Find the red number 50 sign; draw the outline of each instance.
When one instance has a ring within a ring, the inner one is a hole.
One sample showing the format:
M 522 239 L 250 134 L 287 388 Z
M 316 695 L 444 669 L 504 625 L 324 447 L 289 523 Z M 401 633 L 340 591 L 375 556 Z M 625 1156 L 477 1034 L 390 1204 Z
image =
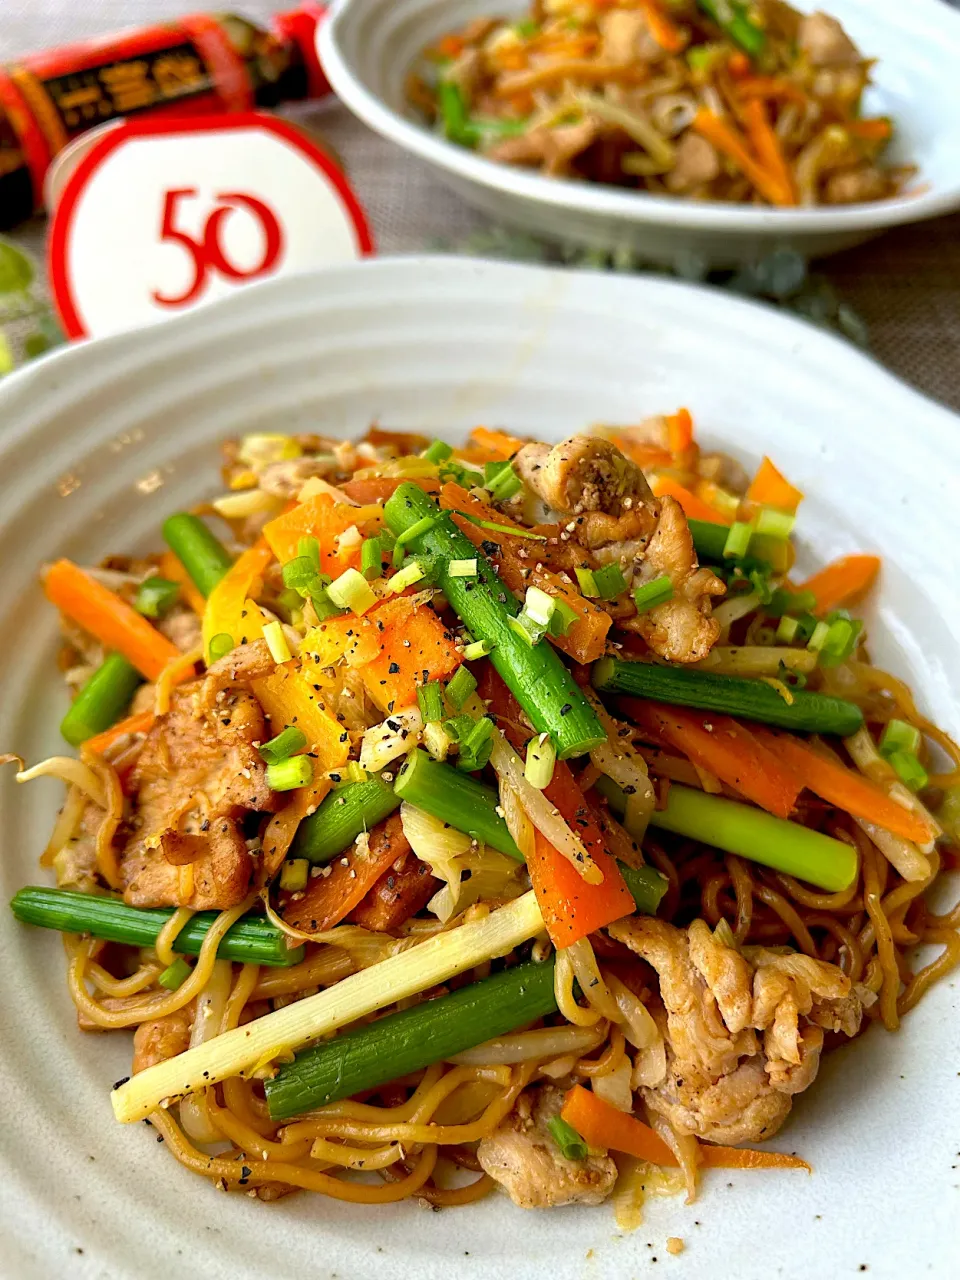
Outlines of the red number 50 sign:
M 200 195 L 196 188 L 180 188 L 165 192 L 159 239 L 181 244 L 193 263 L 193 280 L 180 296 L 167 296 L 157 289 L 152 292 L 153 299 L 163 307 L 184 307 L 199 299 L 207 286 L 209 272 L 215 272 L 227 280 L 238 281 L 251 280 L 270 274 L 280 260 L 284 243 L 283 231 L 277 216 L 264 200 L 248 193 L 221 193 L 216 196 L 217 207 L 207 217 L 201 237 L 197 239 L 175 224 L 180 202 Z M 225 222 L 236 207 L 248 211 L 260 228 L 263 244 L 260 260 L 250 267 L 237 266 L 228 258 L 223 240 Z
M 51 227 L 49 265 L 55 300 L 66 331 L 71 337 L 100 336 L 159 321 L 264 278 L 358 258 L 374 251 L 365 217 L 341 171 L 311 139 L 287 122 L 256 113 L 233 116 L 128 122 L 100 137 L 68 178 Z

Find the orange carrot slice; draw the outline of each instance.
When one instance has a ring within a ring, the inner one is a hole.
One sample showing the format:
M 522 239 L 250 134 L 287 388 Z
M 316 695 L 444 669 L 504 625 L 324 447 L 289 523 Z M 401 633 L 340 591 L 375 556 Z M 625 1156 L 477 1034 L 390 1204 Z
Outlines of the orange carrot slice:
M 668 475 L 661 474 L 655 477 L 650 486 L 657 497 L 672 497 L 678 502 L 688 519 L 695 519 L 708 522 L 729 525 L 733 522 L 732 517 L 722 511 L 710 506 L 695 494 Z
M 798 587 L 797 591 L 811 591 L 816 598 L 815 613 L 826 613 L 840 606 L 856 602 L 864 596 L 873 584 L 881 566 L 881 557 L 867 554 L 852 554 L 839 558 L 812 576 Z
M 757 505 L 768 506 L 791 513 L 795 513 L 804 496 L 801 491 L 789 483 L 770 458 L 765 455 L 747 491 L 746 497 L 748 501 Z

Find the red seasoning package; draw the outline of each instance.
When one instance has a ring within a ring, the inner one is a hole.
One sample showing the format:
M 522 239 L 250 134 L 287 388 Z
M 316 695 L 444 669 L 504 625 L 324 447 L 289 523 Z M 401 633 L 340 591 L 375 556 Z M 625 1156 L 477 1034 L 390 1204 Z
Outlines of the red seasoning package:
M 270 107 L 282 102 L 322 96 L 329 91 L 315 52 L 315 32 L 325 10 L 317 4 L 305 3 L 297 10 L 276 15 L 269 31 L 237 15 L 226 13 L 197 14 L 154 26 L 131 30 L 24 57 L 0 67 L 0 229 L 7 229 L 42 209 L 43 178 L 55 155 L 80 135 L 107 122 L 143 113 L 193 116 Z

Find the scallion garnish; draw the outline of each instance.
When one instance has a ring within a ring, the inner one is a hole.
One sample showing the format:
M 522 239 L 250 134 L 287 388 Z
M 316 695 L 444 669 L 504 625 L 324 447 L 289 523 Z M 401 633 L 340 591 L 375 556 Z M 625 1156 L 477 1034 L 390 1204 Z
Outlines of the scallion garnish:
M 443 703 L 441 686 L 439 681 L 433 680 L 417 688 L 417 701 L 424 723 L 434 723 L 440 721 L 443 717 Z
M 334 605 L 352 611 L 358 615 L 362 615 L 377 604 L 378 599 L 367 581 L 359 571 L 354 568 L 348 568 L 326 588 L 327 595 Z
M 321 622 L 328 618 L 341 615 L 345 611 L 335 603 L 330 596 L 327 589 L 318 578 L 309 591 L 309 597 L 318 620 Z
M 158 984 L 171 991 L 177 990 L 191 974 L 192 969 L 188 962 L 180 955 L 157 977 Z
M 280 875 L 280 889 L 292 892 L 302 892 L 307 886 L 309 876 L 310 864 L 306 858 L 287 859 L 282 865 Z
M 814 629 L 807 642 L 807 648 L 812 651 L 819 653 L 823 648 L 830 633 L 831 624 L 823 620 L 818 620 Z
M 892 719 L 885 726 L 879 742 L 879 752 L 883 757 L 895 751 L 902 751 L 912 755 L 917 755 L 921 744 L 922 737 L 919 728 L 900 719 Z
M 848 659 L 856 647 L 862 627 L 862 622 L 843 617 L 834 617 L 828 618 L 829 628 L 820 650 L 820 661 L 822 666 L 831 666 L 840 664 Z
M 286 727 L 281 733 L 259 747 L 259 754 L 266 764 L 277 764 L 300 751 L 307 745 L 307 738 L 301 729 L 292 725 Z
M 444 462 L 451 457 L 453 450 L 451 446 L 445 442 L 440 440 L 434 440 L 427 448 L 423 450 L 420 456 L 427 461 L 434 463 L 439 463 Z
M 765 612 L 771 617 L 780 618 L 789 614 L 798 614 L 812 610 L 816 605 L 816 597 L 811 591 L 794 592 L 781 587 L 774 590 L 769 600 L 765 606 Z
M 535 586 L 531 586 L 526 590 L 522 612 L 527 614 L 537 625 L 547 628 L 557 607 L 556 599 Z
M 509 460 L 484 464 L 484 485 L 489 491 L 494 499 L 498 501 L 506 501 L 515 496 L 522 488 L 522 482 Z
M 587 568 L 576 567 L 575 572 L 581 592 L 586 598 L 598 598 L 600 594 L 593 569 Z
M 470 641 L 465 647 L 463 651 L 463 656 L 466 661 L 475 661 L 487 656 L 493 651 L 494 646 L 485 640 Z
M 393 564 L 395 568 L 399 568 L 404 558 L 404 547 L 431 529 L 436 524 L 437 516 L 425 516 L 400 533 L 395 540 L 393 551 Z
M 267 766 L 266 779 L 268 787 L 274 791 L 288 791 L 309 785 L 313 779 L 313 760 L 307 755 L 297 755 Z
M 750 524 L 736 521 L 729 528 L 722 553 L 725 558 L 746 556 L 754 530 Z
M 418 560 L 412 559 L 391 577 L 388 584 L 391 592 L 398 594 L 421 580 L 425 577 L 425 570 Z
M 144 616 L 153 619 L 163 618 L 177 601 L 180 589 L 177 583 L 158 576 L 153 576 L 144 580 L 138 588 L 134 601 L 134 608 Z
M 208 648 L 208 661 L 212 664 L 228 654 L 236 647 L 233 638 L 227 633 L 218 633 L 211 638 Z
M 556 749 L 548 734 L 540 734 L 529 741 L 526 750 L 524 770 L 524 776 L 531 785 L 539 790 L 545 789 L 552 779 L 556 760 Z
M 755 518 L 755 526 L 756 532 L 762 535 L 768 535 L 781 540 L 788 538 L 791 534 L 796 521 L 796 515 L 770 507 L 761 507 Z
M 474 772 L 486 766 L 492 751 L 493 723 L 488 717 L 481 717 L 473 722 L 468 732 L 461 737 L 457 767 L 468 772 Z
M 673 593 L 673 584 L 668 575 L 664 574 L 651 581 L 635 589 L 633 596 L 638 613 L 644 613 L 655 607 L 672 599 Z
M 298 558 L 308 559 L 313 564 L 315 573 L 320 573 L 320 565 L 319 542 L 316 537 L 303 537 L 298 540 Z
M 600 598 L 607 600 L 614 600 L 626 590 L 626 580 L 618 564 L 614 563 L 609 563 L 594 571 L 594 579 Z
M 537 626 L 529 616 L 521 612 L 520 616 L 507 618 L 508 628 L 528 645 L 532 647 L 540 641 L 546 629 Z
M 283 564 L 281 571 L 284 587 L 297 591 L 301 596 L 306 596 L 318 577 L 318 570 L 312 559 L 307 556 L 299 556 Z
M 453 707 L 459 711 L 466 701 L 477 688 L 477 680 L 467 666 L 461 665 L 447 684 L 445 690 L 446 696 Z
M 458 510 L 456 513 L 479 527 L 511 536 L 541 541 L 547 541 L 546 535 L 537 534 L 527 529 L 516 526 L 509 526 L 481 519 L 470 514 Z
M 892 766 L 904 784 L 912 791 L 920 791 L 928 785 L 929 779 L 927 772 L 916 756 L 905 751 L 895 750 L 886 754 L 887 762 Z
M 474 557 L 473 559 L 458 559 L 450 561 L 447 570 L 449 576 L 457 578 L 473 578 L 477 576 L 477 561 Z
M 579 614 L 563 599 L 555 596 L 554 601 L 555 606 L 548 628 L 550 636 L 559 637 L 567 635 L 571 626 L 578 622 Z
M 798 618 L 789 616 L 785 614 L 781 617 L 776 632 L 775 637 L 777 641 L 786 644 L 791 644 L 794 640 L 800 627 L 800 622 Z
M 369 581 L 379 578 L 382 573 L 382 545 L 379 537 L 364 539 L 361 548 L 361 574 Z
M 547 1122 L 547 1126 L 563 1157 L 571 1161 L 582 1161 L 587 1158 L 589 1151 L 587 1144 L 576 1130 L 560 1116 L 556 1115 Z
M 292 657 L 291 651 L 280 621 L 273 620 L 263 624 L 263 635 L 274 662 L 280 664 L 290 661 Z

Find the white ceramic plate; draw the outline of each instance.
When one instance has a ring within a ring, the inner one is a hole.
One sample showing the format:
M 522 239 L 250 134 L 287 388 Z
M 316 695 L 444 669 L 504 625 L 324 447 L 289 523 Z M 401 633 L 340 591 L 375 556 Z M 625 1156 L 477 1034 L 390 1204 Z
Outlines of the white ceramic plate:
M 528 0 L 338 0 L 318 32 L 318 47 L 325 71 L 338 97 L 370 127 L 434 167 L 438 176 L 471 204 L 496 219 L 557 240 L 610 249 L 629 246 L 653 261 L 672 263 L 683 250 L 717 265 L 732 264 L 779 247 L 791 247 L 812 258 L 864 241 L 886 228 L 942 214 L 960 205 L 960 151 L 956 139 L 960 115 L 960 13 L 937 0 L 839 0 L 794 0 L 794 7 L 807 11 L 821 7 L 841 20 L 863 53 L 878 59 L 868 100 L 870 113 L 889 114 L 897 124 L 896 158 L 920 165 L 912 194 L 892 200 L 839 208 L 780 210 L 653 196 L 588 183 L 556 180 L 484 159 L 428 130 L 405 101 L 404 82 L 426 45 L 478 15 L 522 13 L 529 8 Z
M 0 612 L 0 749 L 16 748 L 32 760 L 61 749 L 56 727 L 66 701 L 54 671 L 58 627 L 34 580 L 38 563 L 63 553 L 89 562 L 111 551 L 155 548 L 163 515 L 217 491 L 217 440 L 232 433 L 311 428 L 350 435 L 371 421 L 451 435 L 484 421 L 557 438 L 595 420 L 630 422 L 654 411 L 690 405 L 703 441 L 752 462 L 768 449 L 808 495 L 801 526 L 809 560 L 864 546 L 885 556 L 881 595 L 870 621 L 877 658 L 912 680 L 923 704 L 956 732 L 960 727 L 960 599 L 950 576 L 960 511 L 960 421 L 896 381 L 849 347 L 779 312 L 679 284 L 441 258 L 380 260 L 265 284 L 158 328 L 67 350 L 0 384 L 0 535 L 5 567 Z M 144 1126 L 120 1127 L 112 1120 L 108 1088 L 130 1070 L 130 1035 L 80 1036 L 63 982 L 63 951 L 55 935 L 18 926 L 5 916 L 0 923 L 0 1172 L 1 1272 L 4 1276 L 149 1278 L 188 1274 L 210 1280 L 274 1277 L 517 1280 L 599 1280 L 679 1267 L 690 1280 L 850 1277 L 867 1263 L 870 1278 L 947 1277 L 955 1260 L 960 1032 L 955 987 L 942 983 L 892 1038 L 877 1031 L 831 1057 L 776 1145 L 808 1156 L 816 1175 L 710 1173 L 697 1205 L 655 1201 L 637 1233 L 618 1234 L 610 1207 L 524 1215 L 499 1195 L 468 1209 L 429 1214 L 410 1204 L 370 1212 L 302 1195 L 271 1206 L 220 1193 L 179 1169 Z M 1 771 L 0 875 L 5 900 L 21 885 L 46 879 L 35 867 L 61 795 L 55 782 L 16 788 L 8 769 Z M 684 1236 L 688 1249 L 678 1264 L 663 1252 L 666 1235 Z

